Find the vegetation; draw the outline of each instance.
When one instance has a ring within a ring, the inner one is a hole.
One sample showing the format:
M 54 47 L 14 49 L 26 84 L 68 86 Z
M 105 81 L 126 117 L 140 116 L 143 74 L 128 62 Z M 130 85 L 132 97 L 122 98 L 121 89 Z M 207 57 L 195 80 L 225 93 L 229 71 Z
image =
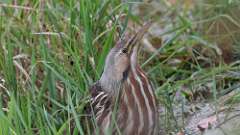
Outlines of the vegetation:
M 153 51 L 144 51 L 140 62 L 154 84 L 159 102 L 164 109 L 164 116 L 160 117 L 165 126 L 162 128 L 168 133 L 182 129 L 184 124 L 178 123 L 174 114 L 174 106 L 178 103 L 183 104 L 187 101 L 195 102 L 200 93 L 217 104 L 219 97 L 234 90 L 239 90 L 240 83 L 240 20 L 239 11 L 240 0 L 215 0 L 211 2 L 186 0 L 182 1 L 167 0 L 138 2 L 134 1 L 128 2 L 116 0 L 20 0 L 1 0 L 0 5 L 0 110 L 0 135 L 12 134 L 17 135 L 30 134 L 51 135 L 70 134 L 71 120 L 76 124 L 73 134 L 90 134 L 90 130 L 85 131 L 86 125 L 80 121 L 85 115 L 84 108 L 89 98 L 88 88 L 102 73 L 105 57 L 119 35 L 126 30 L 129 21 L 140 25 L 149 19 L 153 20 L 153 27 L 146 38 L 154 49 Z M 240 101 L 238 92 L 228 101 L 232 104 Z M 126 16 L 124 21 L 120 20 L 117 16 L 122 14 Z M 179 92 L 183 97 L 177 100 Z M 202 93 L 203 88 L 207 88 L 206 93 Z

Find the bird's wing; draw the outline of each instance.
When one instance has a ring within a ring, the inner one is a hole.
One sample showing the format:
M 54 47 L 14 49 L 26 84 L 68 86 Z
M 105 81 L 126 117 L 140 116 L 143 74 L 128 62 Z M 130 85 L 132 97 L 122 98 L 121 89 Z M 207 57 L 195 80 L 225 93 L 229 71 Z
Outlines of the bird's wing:
M 101 114 L 104 110 L 109 110 L 110 108 L 111 102 L 110 97 L 108 92 L 104 91 L 99 82 L 97 82 L 90 88 L 91 98 L 90 102 L 91 112 L 93 112 L 96 116 L 96 117 Z

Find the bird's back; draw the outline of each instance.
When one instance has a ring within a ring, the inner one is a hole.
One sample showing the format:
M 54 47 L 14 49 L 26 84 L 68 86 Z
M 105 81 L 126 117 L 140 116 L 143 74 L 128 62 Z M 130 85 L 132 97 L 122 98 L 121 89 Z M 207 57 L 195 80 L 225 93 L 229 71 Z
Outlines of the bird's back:
M 99 133 L 102 134 L 106 131 L 112 134 L 116 134 L 120 133 L 124 135 L 151 135 L 156 134 L 157 120 L 157 105 L 153 90 L 150 82 L 143 71 L 142 71 L 139 66 L 133 67 L 129 70 L 128 77 L 124 81 L 123 86 L 119 94 L 119 100 L 117 100 L 117 97 L 113 97 L 101 87 L 101 85 L 98 81 L 91 89 L 92 98 L 91 101 L 92 107 L 96 120 L 97 124 L 99 128 Z

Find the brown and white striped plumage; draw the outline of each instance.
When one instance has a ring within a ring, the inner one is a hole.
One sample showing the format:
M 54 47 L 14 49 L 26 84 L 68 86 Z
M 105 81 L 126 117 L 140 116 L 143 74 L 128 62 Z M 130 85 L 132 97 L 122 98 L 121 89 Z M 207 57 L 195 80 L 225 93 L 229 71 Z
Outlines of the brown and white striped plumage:
M 152 135 L 156 134 L 157 124 L 158 120 L 157 113 L 157 105 L 156 100 L 152 86 L 146 75 L 137 63 L 137 56 L 139 47 L 138 42 L 145 32 L 150 25 L 145 25 L 138 33 L 128 40 L 119 42 L 117 44 L 110 52 L 106 60 L 105 65 L 104 71 L 100 80 L 95 83 L 90 90 L 92 98 L 91 99 L 91 103 L 92 111 L 96 119 L 96 121 L 100 134 L 118 134 L 119 132 L 124 135 Z M 120 50 L 120 54 L 116 54 L 119 52 Z M 131 46 L 132 48 L 128 47 Z

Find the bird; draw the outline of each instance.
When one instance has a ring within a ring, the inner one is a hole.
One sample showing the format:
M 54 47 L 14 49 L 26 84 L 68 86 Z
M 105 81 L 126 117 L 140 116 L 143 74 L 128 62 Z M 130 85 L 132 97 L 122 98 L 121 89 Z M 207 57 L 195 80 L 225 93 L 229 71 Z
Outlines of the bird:
M 89 89 L 91 97 L 90 102 L 92 117 L 95 123 L 94 130 L 94 134 L 106 135 L 107 134 L 113 135 L 117 134 L 128 135 L 156 135 L 157 133 L 158 122 L 157 103 L 156 97 L 153 86 L 151 82 L 148 78 L 145 72 L 143 71 L 138 63 L 138 54 L 140 46 L 140 42 L 144 35 L 148 30 L 152 23 L 145 23 L 136 33 L 131 35 L 127 34 L 124 34 L 123 38 L 119 39 L 112 48 L 106 56 L 104 68 L 99 80 L 94 83 Z

